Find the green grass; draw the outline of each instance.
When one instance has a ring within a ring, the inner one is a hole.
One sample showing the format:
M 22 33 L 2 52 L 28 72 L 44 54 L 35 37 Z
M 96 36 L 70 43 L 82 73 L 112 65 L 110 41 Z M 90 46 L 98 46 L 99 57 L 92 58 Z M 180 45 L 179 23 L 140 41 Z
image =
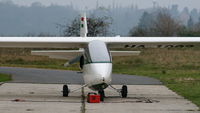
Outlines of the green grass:
M 170 89 L 174 91 L 185 98 L 192 101 L 195 104 L 199 107 L 200 107 L 200 72 L 198 68 L 194 66 L 194 68 L 193 69 L 186 67 L 175 68 L 163 67 L 155 65 L 151 65 L 147 64 L 145 65 L 133 65 L 135 66 L 127 65 L 114 65 L 114 69 L 113 71 L 114 73 L 118 73 L 134 75 L 138 75 L 152 77 L 158 79 L 165 85 Z
M 11 80 L 11 75 L 5 74 L 0 73 L 0 82 L 9 81 Z

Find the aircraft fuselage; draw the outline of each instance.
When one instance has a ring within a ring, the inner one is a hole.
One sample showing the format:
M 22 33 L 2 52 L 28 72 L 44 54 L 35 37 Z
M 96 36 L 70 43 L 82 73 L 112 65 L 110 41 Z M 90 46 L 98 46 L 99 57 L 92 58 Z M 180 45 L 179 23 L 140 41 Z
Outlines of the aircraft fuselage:
M 83 76 L 85 84 L 87 84 L 90 89 L 100 91 L 98 90 L 102 90 L 108 87 L 109 84 L 111 84 L 112 76 L 112 61 L 111 56 L 107 47 L 105 43 L 101 41 L 96 40 L 91 42 L 90 42 L 86 48 L 85 47 L 84 59 L 83 72 Z

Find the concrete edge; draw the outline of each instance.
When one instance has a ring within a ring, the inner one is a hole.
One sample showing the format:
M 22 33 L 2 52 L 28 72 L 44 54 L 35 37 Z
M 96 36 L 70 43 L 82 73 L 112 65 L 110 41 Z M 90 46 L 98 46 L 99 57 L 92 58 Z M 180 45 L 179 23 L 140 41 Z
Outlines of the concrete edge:
M 0 86 L 4 84 L 4 82 L 0 82 Z

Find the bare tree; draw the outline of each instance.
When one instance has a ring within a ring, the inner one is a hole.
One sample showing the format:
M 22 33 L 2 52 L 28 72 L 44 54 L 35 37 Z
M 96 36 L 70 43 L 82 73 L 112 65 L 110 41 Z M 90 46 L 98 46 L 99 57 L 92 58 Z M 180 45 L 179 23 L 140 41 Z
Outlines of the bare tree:
M 193 31 L 198 32 L 200 33 L 200 17 L 199 20 L 196 24 L 193 25 Z
M 154 22 L 153 21 L 153 26 L 150 28 L 153 30 L 151 30 L 155 35 L 156 36 L 176 36 L 179 31 L 180 31 L 181 27 L 180 23 L 171 17 L 171 16 L 168 11 L 162 11 L 164 12 L 160 12 Z
M 162 10 L 164 11 L 157 12 L 151 13 L 153 14 L 144 13 L 138 25 L 139 26 L 137 26 L 130 30 L 129 34 L 131 35 L 129 36 L 176 36 L 177 34 L 180 30 L 182 26 L 179 24 L 181 23 L 172 18 L 168 10 Z
M 66 26 L 62 26 L 64 29 L 63 33 L 65 37 L 66 36 L 80 36 L 80 30 L 79 32 L 80 28 L 80 22 L 79 18 L 76 18 L 71 22 L 72 23 Z
M 152 19 L 152 14 L 147 13 L 149 12 L 144 12 L 142 16 L 139 21 L 138 26 L 135 27 L 130 30 L 129 33 L 130 36 L 152 36 L 150 35 L 151 33 L 150 28 L 152 25 L 153 17 Z
M 107 36 L 111 34 L 111 31 L 110 33 L 109 28 L 112 23 L 112 18 L 110 17 L 105 17 L 107 16 L 102 17 L 98 17 L 92 16 L 91 17 L 87 19 L 88 27 L 88 35 L 89 37 L 96 36 Z M 78 17 L 74 19 L 71 24 L 67 25 L 64 29 L 64 36 L 80 36 L 80 21 L 79 17 Z

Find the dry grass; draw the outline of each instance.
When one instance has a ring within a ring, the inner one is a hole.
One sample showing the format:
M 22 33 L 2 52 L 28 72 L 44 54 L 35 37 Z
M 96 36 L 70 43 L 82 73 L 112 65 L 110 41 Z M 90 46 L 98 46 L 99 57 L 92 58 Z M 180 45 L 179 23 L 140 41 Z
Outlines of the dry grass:
M 73 70 L 77 70 L 80 68 L 76 65 L 78 64 L 73 65 L 70 67 L 65 67 L 63 66 L 65 62 L 67 62 L 66 60 L 52 59 L 49 58 L 45 56 L 32 56 L 30 51 L 35 49 L 23 49 L 5 48 L 0 48 L 0 66 L 4 66 L 19 67 L 28 67 L 41 68 L 58 69 Z
M 114 64 L 119 65 L 128 65 L 132 66 L 149 65 L 154 65 L 165 68 L 169 69 L 186 68 L 186 69 L 191 68 L 198 68 L 200 65 L 200 53 L 199 49 L 141 49 L 142 53 L 138 56 L 126 57 L 117 57 L 113 58 L 113 60 Z M 30 64 L 35 62 L 35 64 L 39 63 L 39 65 L 46 64 L 51 64 L 60 65 L 64 64 L 67 60 L 61 60 L 51 59 L 47 57 L 41 56 L 31 56 L 31 49 L 13 49 L 1 48 L 0 51 L 0 64 L 18 64 L 22 63 L 22 64 L 26 63 Z
M 49 57 L 43 56 L 35 56 L 31 55 L 31 50 L 33 49 L 22 49 L 6 48 L 0 48 L 0 63 L 3 63 L 9 60 L 12 60 L 21 59 L 25 61 L 48 61 L 50 60 L 55 61 L 55 59 L 53 59 L 54 60 L 47 58 Z M 58 62 L 59 60 L 56 59 Z
M 188 68 L 192 67 L 192 68 L 200 66 L 200 51 L 197 49 L 144 49 L 146 50 L 142 50 L 142 52 L 139 56 L 127 57 L 120 57 L 114 58 L 113 62 L 117 64 L 128 65 L 133 65 L 133 66 L 138 64 L 143 65 L 153 65 L 160 66 L 164 68 L 172 69 L 177 68 Z

